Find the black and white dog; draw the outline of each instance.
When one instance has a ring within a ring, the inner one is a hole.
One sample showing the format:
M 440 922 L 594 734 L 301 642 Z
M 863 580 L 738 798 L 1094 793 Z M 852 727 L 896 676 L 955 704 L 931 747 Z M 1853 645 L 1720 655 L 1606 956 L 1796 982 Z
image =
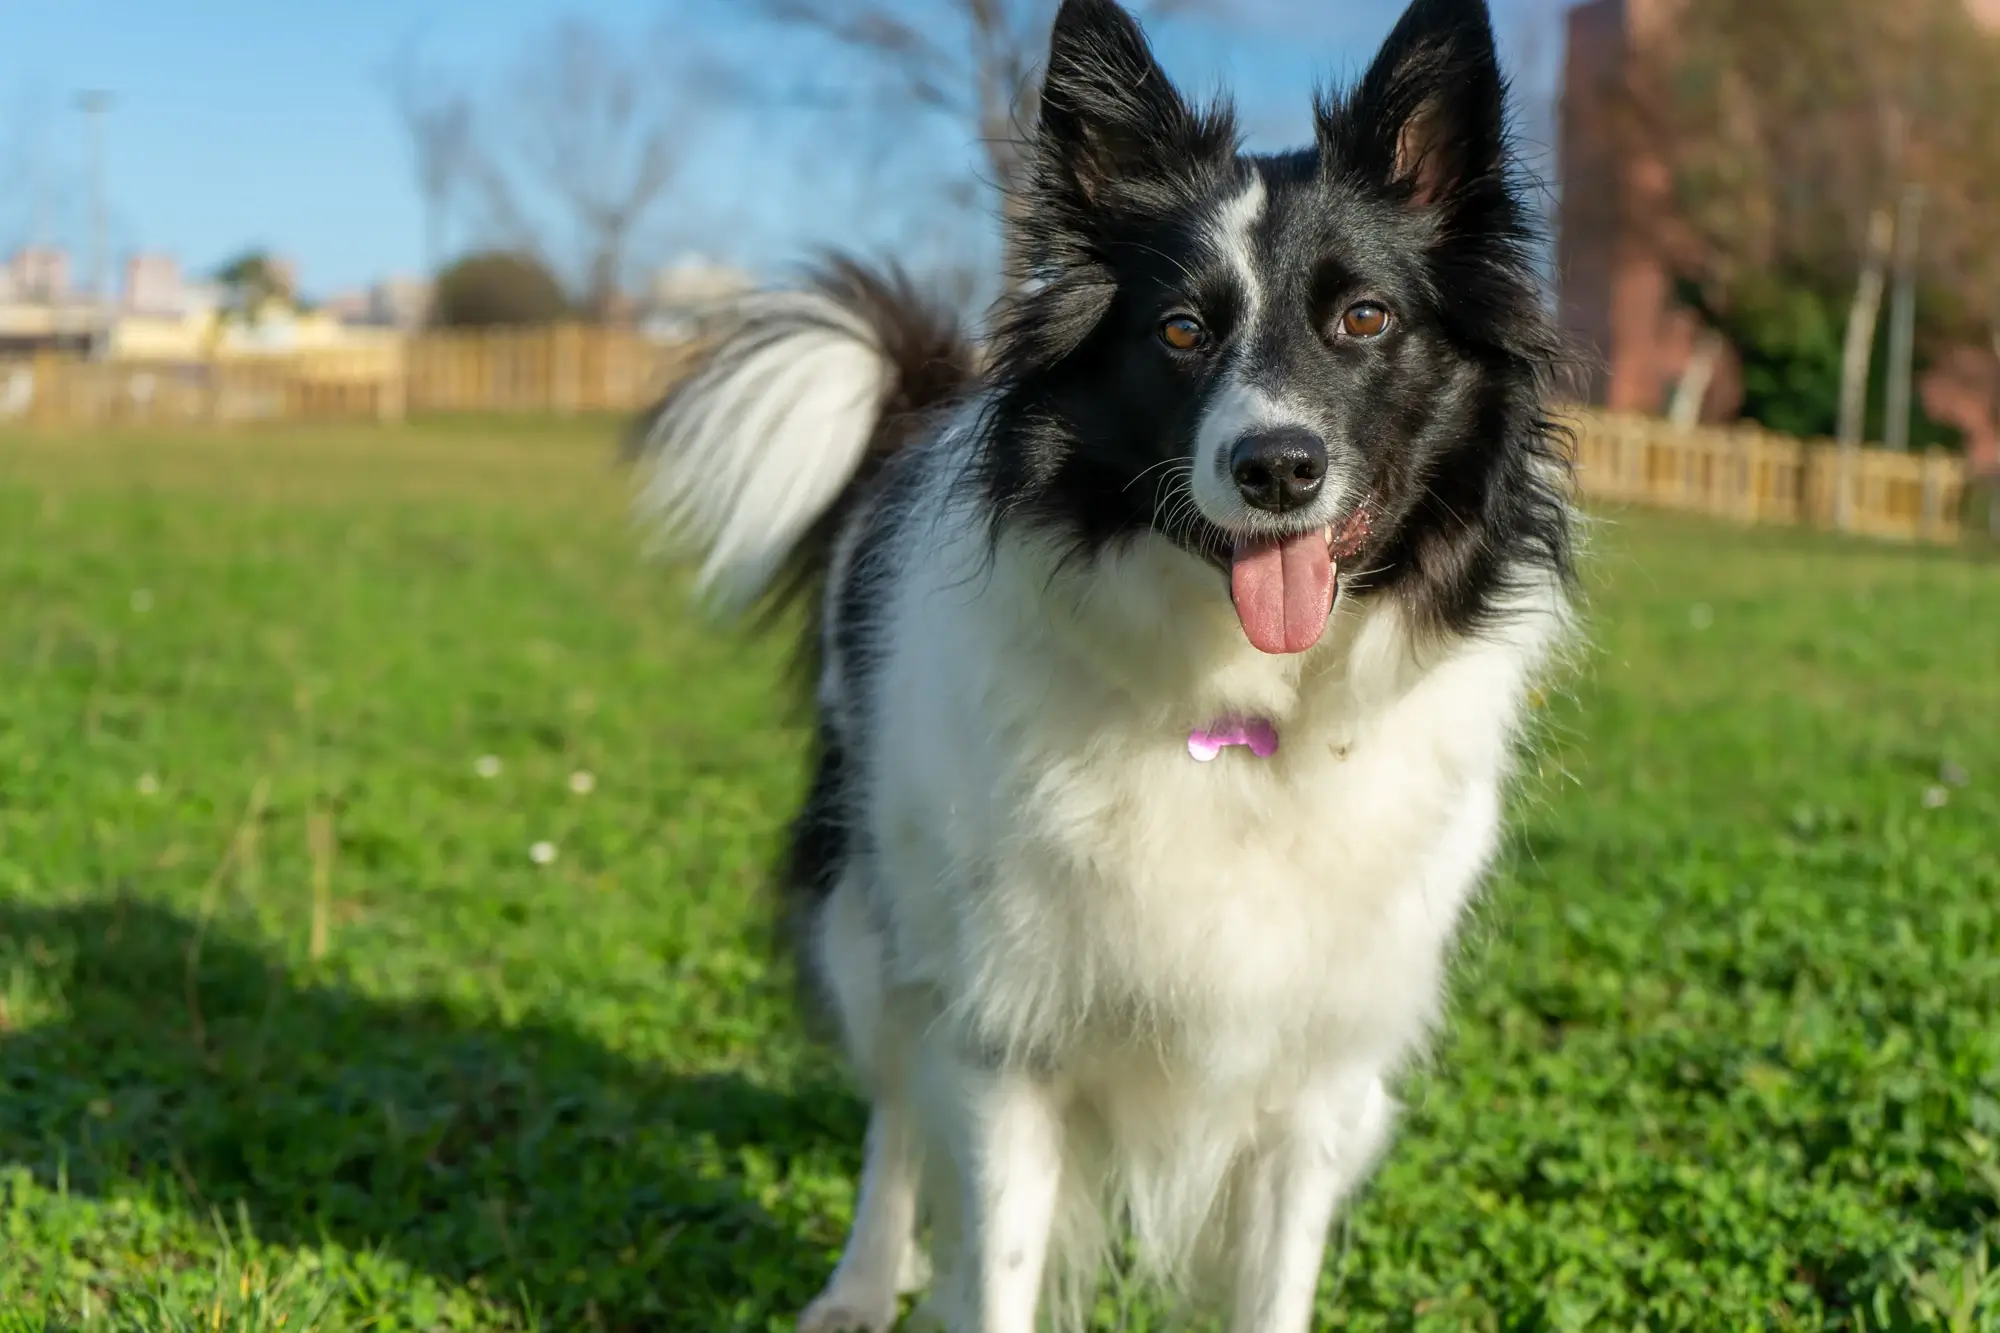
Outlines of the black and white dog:
M 793 830 L 784 879 L 807 977 L 832 1010 L 872 1107 L 852 1234 L 832 1282 L 800 1319 L 806 1333 L 887 1329 L 932 1262 L 925 1315 L 956 1333 L 1030 1333 L 1041 1316 L 1078 1323 L 1108 1251 L 1124 1244 L 1156 1279 L 1224 1303 L 1233 1333 L 1305 1333 L 1331 1218 L 1385 1148 L 1395 1111 L 1389 1088 L 1439 1014 L 1451 938 L 1500 838 L 1503 791 L 1526 700 L 1568 625 L 1572 531 L 1565 452 L 1546 405 L 1562 346 L 1541 300 L 1485 0 L 1415 0 L 1357 87 L 1316 106 L 1316 144 L 1281 156 L 1244 156 L 1228 108 L 1191 106 L 1170 84 L 1133 20 L 1112 0 L 1064 0 L 1055 23 L 1017 250 L 1024 278 L 980 351 L 901 280 L 835 260 L 807 290 L 757 295 L 643 427 L 644 509 L 670 540 L 703 556 L 704 587 L 727 608 L 803 600 L 818 719 L 814 778 Z

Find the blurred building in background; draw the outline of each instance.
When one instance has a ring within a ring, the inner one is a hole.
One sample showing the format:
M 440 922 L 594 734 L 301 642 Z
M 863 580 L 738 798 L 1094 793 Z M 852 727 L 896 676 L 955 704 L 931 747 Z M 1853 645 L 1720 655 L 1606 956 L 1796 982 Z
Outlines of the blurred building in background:
M 1584 389 L 1585 401 L 1615 410 L 1657 413 L 1664 409 L 1670 389 L 1691 360 L 1701 328 L 1698 318 L 1672 300 L 1672 276 L 1650 243 L 1625 220 L 1662 212 L 1670 186 L 1666 164 L 1649 154 L 1634 151 L 1620 134 L 1615 98 L 1628 50 L 1652 42 L 1670 20 L 1671 0 L 1585 0 L 1566 15 L 1559 132 L 1560 199 L 1556 234 L 1562 323 L 1593 354 Z M 1735 417 L 1741 396 L 1739 368 L 1725 350 L 1711 380 L 1699 415 L 1706 421 Z
M 0 353 L 79 352 L 94 347 L 114 360 L 169 363 L 317 350 L 353 350 L 374 356 L 401 332 L 420 324 L 429 299 L 428 283 L 387 281 L 365 292 L 353 327 L 329 309 L 311 309 L 293 298 L 296 268 L 280 258 L 266 261 L 278 295 L 246 309 L 244 295 L 225 282 L 189 276 L 175 256 L 152 252 L 135 253 L 123 264 L 121 288 L 104 303 L 73 286 L 71 256 L 57 247 L 23 247 L 0 265 Z
M 428 319 L 433 298 L 433 284 L 426 279 L 404 276 L 393 276 L 368 286 L 345 289 L 326 298 L 320 305 L 323 310 L 344 325 L 371 328 L 383 328 L 409 332 L 422 328 Z
M 1615 410 L 1660 414 L 1703 339 L 1702 322 L 1674 299 L 1674 277 L 1652 240 L 1629 220 L 1655 218 L 1668 211 L 1672 185 L 1667 164 L 1622 133 L 1620 99 L 1628 56 L 1671 36 L 1676 0 L 1582 0 L 1566 12 L 1559 130 L 1557 252 L 1560 315 L 1566 328 L 1593 357 L 1583 386 L 1585 401 Z M 1941 357 L 1917 386 L 1926 415 L 1960 429 L 1976 469 L 2000 470 L 1996 417 L 2000 417 L 2000 360 L 1986 348 Z M 1698 413 L 1703 421 L 1732 420 L 1742 404 L 1741 367 L 1732 349 L 1721 343 Z M 2000 28 L 2000 0 L 1966 0 L 1968 11 L 1988 26 Z
M 369 309 L 371 322 L 402 330 L 413 330 L 422 326 L 428 319 L 434 296 L 434 286 L 428 279 L 397 275 L 379 282 L 370 289 Z
M 8 264 L 11 300 L 57 304 L 73 299 L 71 258 L 63 249 L 44 246 L 26 246 L 15 252 Z
M 1966 456 L 1975 474 L 1982 477 L 2000 476 L 2000 348 L 1990 353 L 1984 349 L 1963 347 L 1953 349 L 1934 363 L 1921 378 L 1918 389 L 1924 411 L 1931 419 L 1956 425 L 1963 434 Z
M 89 345 L 92 332 L 100 324 L 93 303 L 73 288 L 71 257 L 61 248 L 28 245 L 16 251 L 0 269 L 0 352 L 19 352 L 43 349 L 81 350 Z
M 120 308 L 127 313 L 144 316 L 177 316 L 183 313 L 193 295 L 178 261 L 170 255 L 141 252 L 130 257 L 126 263 Z
M 321 308 L 329 315 L 344 324 L 363 324 L 371 322 L 372 309 L 371 290 L 364 288 L 346 288 L 327 296 L 321 303 Z

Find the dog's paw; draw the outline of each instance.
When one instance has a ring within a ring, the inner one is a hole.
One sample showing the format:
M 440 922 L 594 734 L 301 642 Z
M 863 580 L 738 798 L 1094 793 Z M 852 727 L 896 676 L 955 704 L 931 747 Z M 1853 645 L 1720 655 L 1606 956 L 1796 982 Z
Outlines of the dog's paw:
M 885 1295 L 836 1286 L 831 1287 L 811 1303 L 798 1318 L 797 1333 L 888 1333 L 895 1325 L 898 1312 L 897 1298 L 892 1292 Z

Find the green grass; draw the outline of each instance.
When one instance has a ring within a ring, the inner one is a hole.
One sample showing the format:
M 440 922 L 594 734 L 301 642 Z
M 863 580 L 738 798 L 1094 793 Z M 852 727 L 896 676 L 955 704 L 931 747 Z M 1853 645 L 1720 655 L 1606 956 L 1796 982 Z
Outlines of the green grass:
M 757 898 L 774 837 L 800 781 L 800 739 L 774 653 L 695 627 L 625 526 L 606 425 L 487 422 L 390 430 L 0 439 L 0 1329 L 783 1329 L 837 1254 L 865 1114 L 790 1015 L 788 981 L 767 967 Z M 1453 1015 L 1384 1170 L 1338 1234 L 1322 1297 L 1323 1326 L 1360 1329 L 2000 1329 L 2000 568 L 1987 561 L 1624 514 L 1595 533 L 1591 652 L 1549 705 L 1508 860 L 1468 938 Z M 1153 1306 L 1107 1301 L 1102 1328 L 1161 1328 Z

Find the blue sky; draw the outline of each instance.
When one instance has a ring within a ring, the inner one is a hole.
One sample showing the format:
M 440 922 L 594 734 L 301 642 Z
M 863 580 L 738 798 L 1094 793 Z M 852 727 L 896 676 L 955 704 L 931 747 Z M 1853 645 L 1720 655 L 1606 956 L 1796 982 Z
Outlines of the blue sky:
M 668 31 L 679 55 L 766 62 L 790 75 L 811 65 L 821 51 L 746 20 L 741 0 L 244 0 L 0 0 L 0 245 L 12 247 L 38 228 L 82 252 L 85 130 L 71 100 L 78 89 L 107 88 L 117 99 L 106 125 L 113 250 L 165 250 L 202 270 L 253 244 L 294 257 L 306 290 L 317 294 L 420 266 L 423 218 L 405 143 L 384 89 L 384 73 L 398 52 L 410 48 L 471 84 L 492 84 L 565 16 L 581 16 L 621 35 Z M 695 250 L 768 271 L 816 242 L 921 247 L 929 224 L 955 225 L 927 185 L 977 154 L 968 130 L 935 118 L 856 121 L 801 112 L 708 106 L 690 118 L 689 151 L 649 245 L 662 255 Z M 1241 0 L 1231 22 L 1184 20 L 1157 31 L 1162 60 L 1194 90 L 1231 82 L 1254 135 L 1268 147 L 1305 133 L 1307 95 L 1318 77 L 1355 75 L 1394 20 L 1401 0 Z M 1527 59 L 1525 97 L 1547 95 L 1552 0 L 1496 0 L 1496 27 Z

